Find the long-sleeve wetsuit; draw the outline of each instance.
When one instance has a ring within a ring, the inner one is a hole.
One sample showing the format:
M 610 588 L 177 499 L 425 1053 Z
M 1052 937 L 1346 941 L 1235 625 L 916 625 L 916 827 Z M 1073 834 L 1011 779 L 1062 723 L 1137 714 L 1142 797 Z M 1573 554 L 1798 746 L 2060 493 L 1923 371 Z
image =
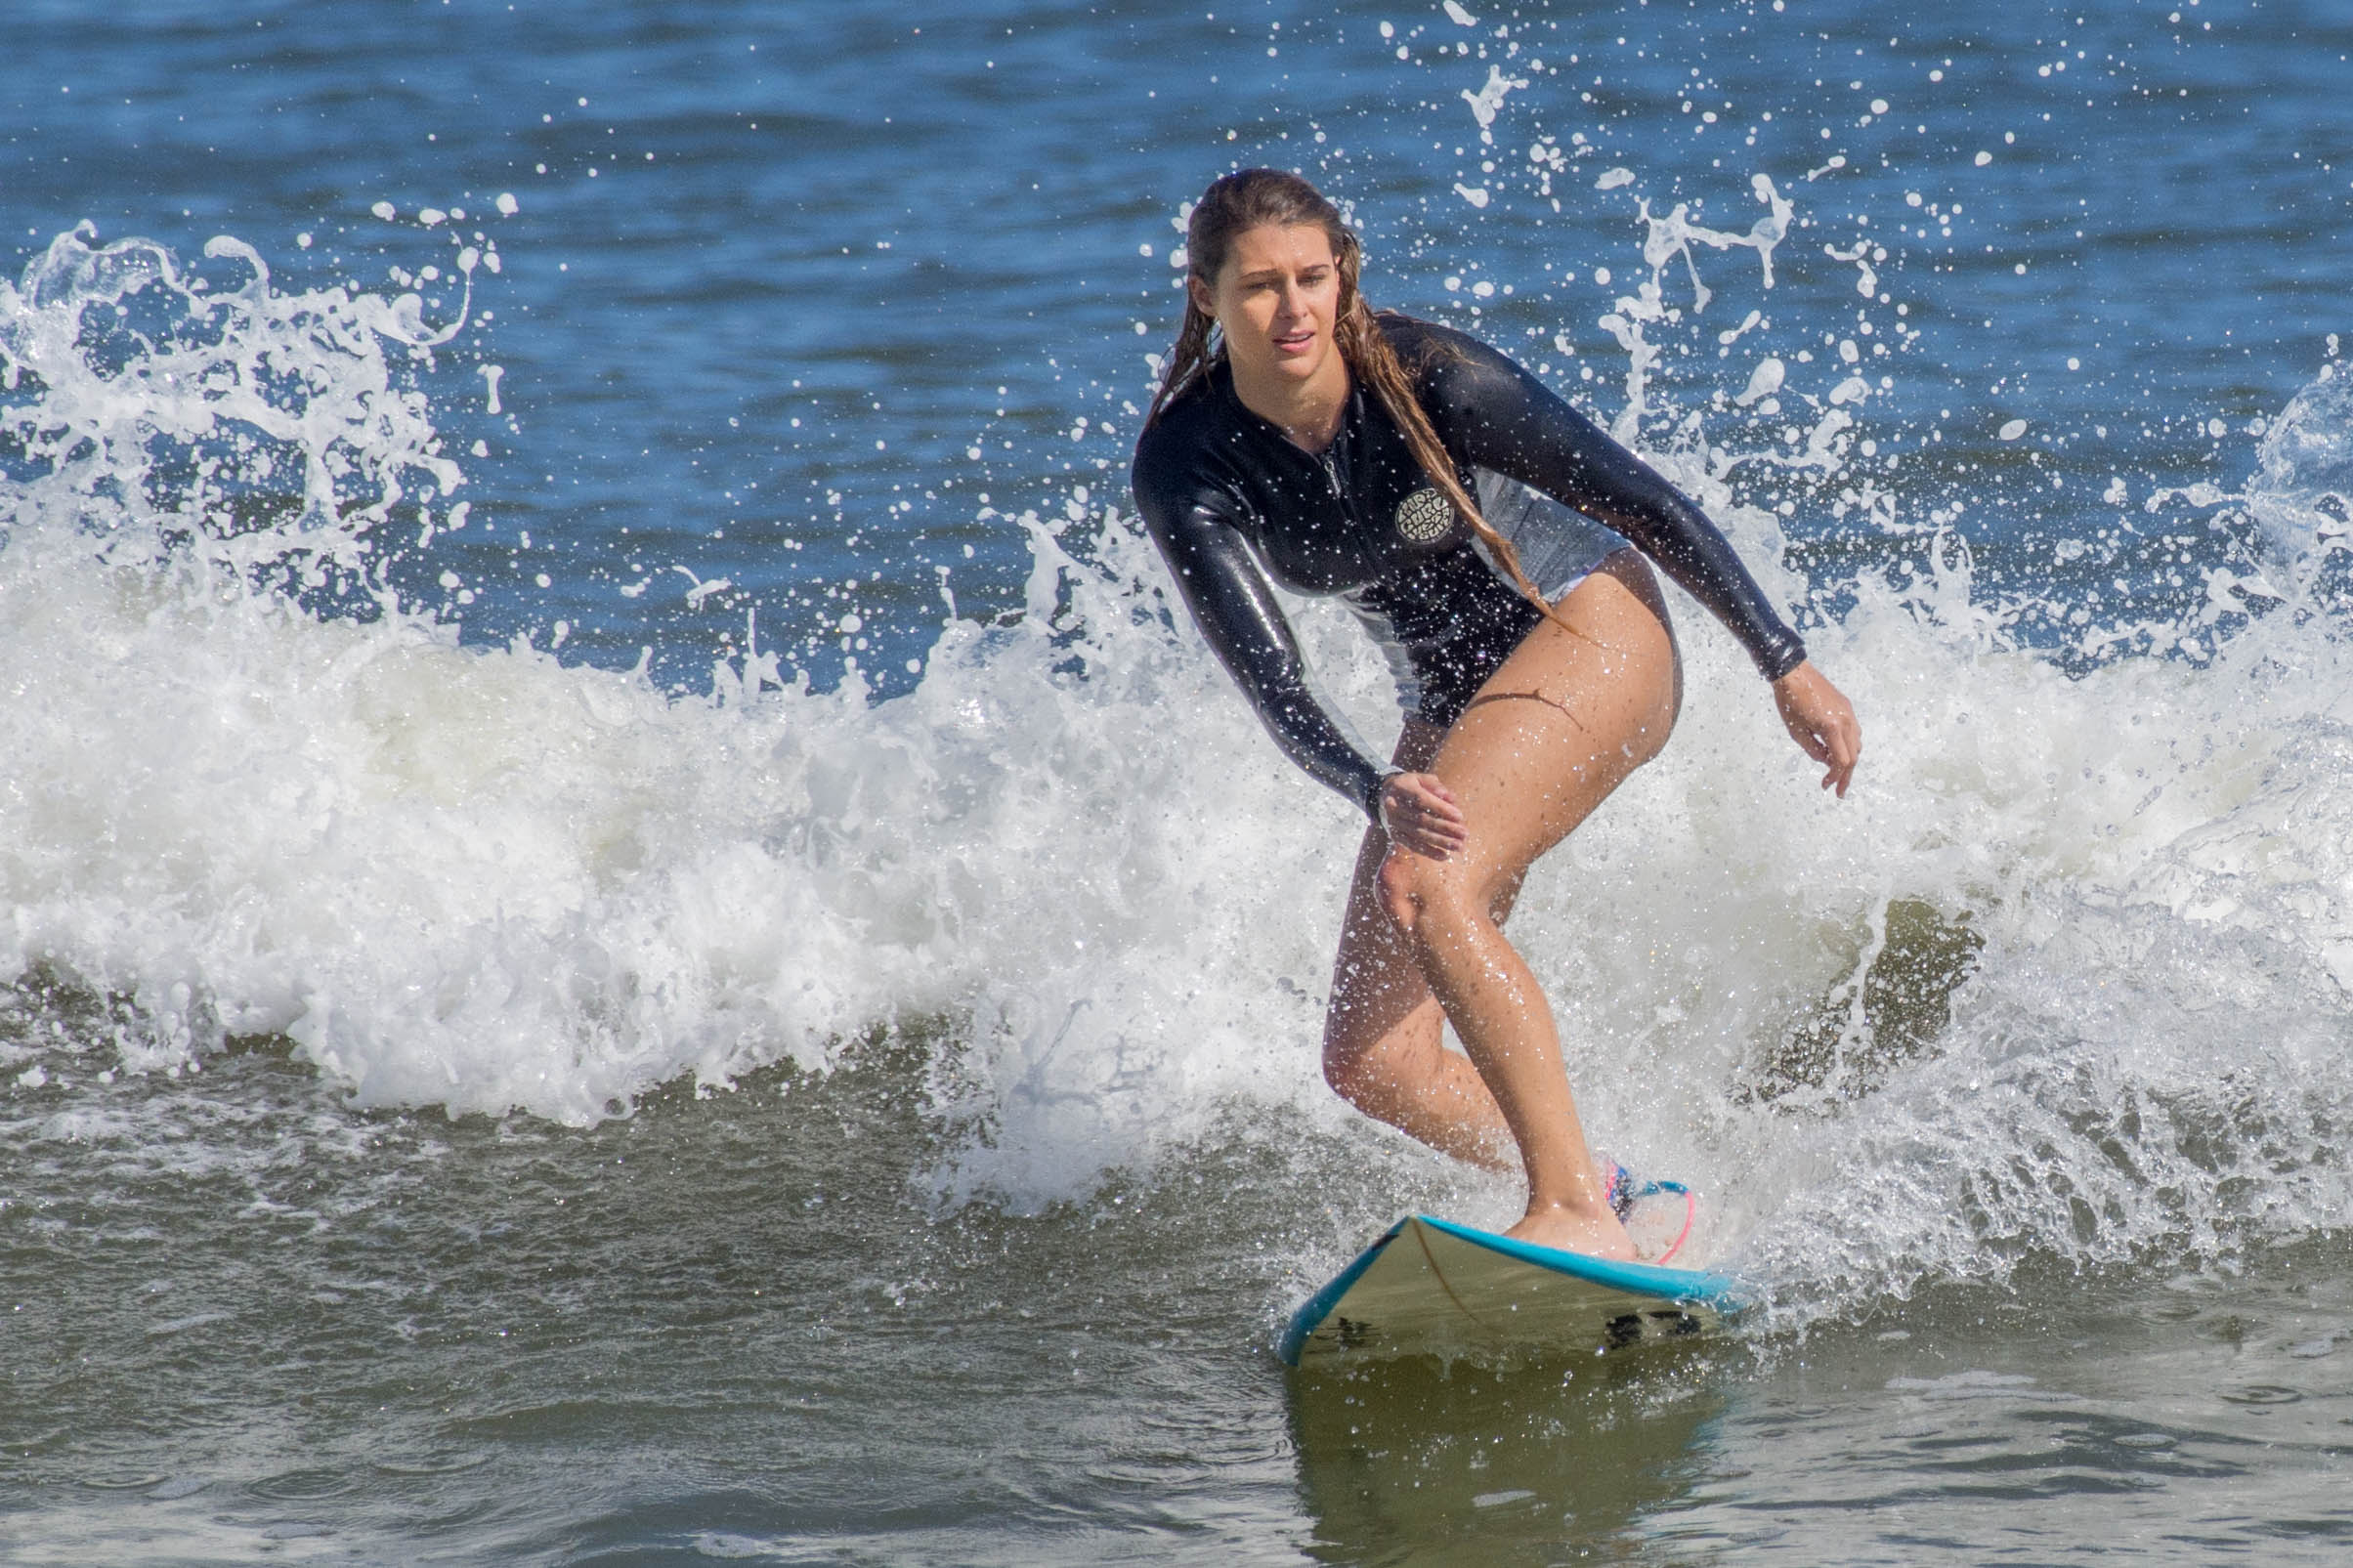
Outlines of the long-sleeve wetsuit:
M 1132 477 L 1137 504 L 1203 633 L 1290 758 L 1378 819 L 1378 791 L 1389 770 L 1362 751 L 1315 696 L 1268 577 L 1301 594 L 1339 594 L 1409 658 L 1420 687 L 1420 716 L 1445 726 L 1541 617 L 1519 589 L 1492 570 L 1470 529 L 1430 484 L 1377 396 L 1353 386 L 1336 438 L 1320 456 L 1302 449 L 1238 399 L 1222 361 L 1167 407 L 1138 442 Z M 1626 535 L 1733 632 L 1770 680 L 1803 663 L 1805 651 L 1706 515 L 1656 473 L 1512 360 L 1465 333 L 1387 314 L 1379 325 L 1411 374 L 1418 399 L 1468 487 L 1481 468 L 1536 489 Z

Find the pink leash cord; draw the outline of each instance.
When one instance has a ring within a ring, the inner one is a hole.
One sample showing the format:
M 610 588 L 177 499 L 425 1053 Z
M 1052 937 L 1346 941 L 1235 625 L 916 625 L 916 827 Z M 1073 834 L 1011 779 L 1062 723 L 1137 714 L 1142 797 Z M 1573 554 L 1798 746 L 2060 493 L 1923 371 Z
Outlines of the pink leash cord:
M 1662 1266 L 1678 1252 L 1690 1236 L 1695 1222 L 1696 1203 L 1695 1195 L 1687 1190 L 1683 1193 L 1688 1207 L 1683 1227 L 1674 1241 L 1653 1262 Z

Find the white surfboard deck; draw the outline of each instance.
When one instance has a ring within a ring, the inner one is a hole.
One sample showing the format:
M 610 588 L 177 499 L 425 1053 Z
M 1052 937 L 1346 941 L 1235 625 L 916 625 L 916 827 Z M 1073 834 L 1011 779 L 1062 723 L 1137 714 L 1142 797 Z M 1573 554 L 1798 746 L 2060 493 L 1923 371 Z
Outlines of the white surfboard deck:
M 1733 1279 L 1705 1270 L 1608 1260 L 1530 1244 L 1428 1215 L 1403 1218 L 1296 1311 L 1276 1346 L 1283 1362 L 1294 1367 L 1333 1358 L 1465 1353 L 1521 1347 L 1566 1352 L 1615 1349 L 1649 1340 L 1684 1338 L 1707 1333 L 1738 1309 Z

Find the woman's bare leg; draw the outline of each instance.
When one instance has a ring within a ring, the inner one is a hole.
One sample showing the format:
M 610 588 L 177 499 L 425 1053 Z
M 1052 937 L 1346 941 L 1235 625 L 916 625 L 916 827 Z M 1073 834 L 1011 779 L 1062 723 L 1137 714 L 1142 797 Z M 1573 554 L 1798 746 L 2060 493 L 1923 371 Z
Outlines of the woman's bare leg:
M 1530 1188 L 1528 1210 L 1512 1234 L 1604 1255 L 1631 1255 L 1622 1228 L 1607 1210 L 1570 1094 L 1548 1002 L 1499 926 L 1528 866 L 1573 827 L 1664 742 L 1678 700 L 1677 657 L 1654 582 L 1638 557 L 1619 555 L 1571 592 L 1559 607 L 1583 636 L 1541 622 L 1444 737 L 1429 766 L 1453 791 L 1471 826 L 1468 852 L 1443 863 L 1367 843 L 1382 852 L 1373 887 L 1353 888 L 1327 1033 L 1327 1076 L 1357 1104 L 1448 1152 L 1493 1164 L 1499 1126 L 1517 1143 Z M 1441 1006 L 1471 1056 L 1468 1064 L 1442 1049 L 1436 1021 Z M 1366 895 L 1390 916 L 1386 932 L 1359 911 Z
M 1499 1170 L 1518 1168 L 1519 1162 L 1505 1119 L 1471 1060 L 1444 1047 L 1443 1015 L 1401 930 L 1383 907 L 1377 877 L 1390 846 L 1383 828 L 1368 827 L 1355 863 L 1332 982 L 1322 1056 L 1327 1082 L 1356 1108 L 1453 1157 Z M 1409 718 L 1392 758 L 1396 767 L 1427 771 L 1444 736 L 1436 727 Z

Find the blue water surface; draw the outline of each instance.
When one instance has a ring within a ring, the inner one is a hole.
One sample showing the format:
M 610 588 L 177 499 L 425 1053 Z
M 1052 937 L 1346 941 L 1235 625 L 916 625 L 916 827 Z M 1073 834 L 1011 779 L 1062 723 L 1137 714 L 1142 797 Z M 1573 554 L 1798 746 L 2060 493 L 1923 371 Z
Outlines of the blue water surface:
M 1958 500 L 1982 545 L 2084 529 L 2111 471 L 2177 483 L 2213 461 L 2223 443 L 2307 379 L 2344 320 L 2351 22 L 2320 4 L 1891 15 L 1876 5 L 1683 5 L 1451 18 L 1370 6 L 859 8 L 714 3 L 648 8 L 349 4 L 21 8 L 5 75 L 7 192 L 22 259 L 79 221 L 194 252 L 217 232 L 257 245 L 284 287 L 338 280 L 372 289 L 481 227 L 505 258 L 475 325 L 428 378 L 446 435 L 492 448 L 468 467 L 477 515 L 532 536 L 535 592 L 486 534 L 443 544 L 461 572 L 500 585 L 463 617 L 485 637 L 568 618 L 573 655 L 626 665 L 646 647 L 680 681 L 750 612 L 826 683 L 846 655 L 827 633 L 849 603 L 868 624 L 870 675 L 901 690 L 941 614 L 939 568 L 973 612 L 1006 608 L 1028 559 L 1009 513 L 1058 504 L 1076 481 L 1116 501 L 1152 353 L 1174 332 L 1173 213 L 1212 174 L 1255 160 L 1305 168 L 1351 204 L 1369 236 L 1379 302 L 1470 324 L 1523 352 L 1563 333 L 1602 380 L 1555 379 L 1604 414 L 1624 402 L 1603 317 L 1634 268 L 1634 196 L 1745 230 L 1752 173 L 1773 175 L 1801 211 L 1768 303 L 1772 342 L 1825 350 L 1868 312 L 1854 267 L 1823 255 L 1864 241 L 1910 339 L 1893 384 L 1863 416 L 1885 441 L 1943 442 L 1901 487 L 1907 527 Z M 1739 390 L 1741 361 L 1710 360 L 1666 361 L 1670 407 Z M 1576 134 L 1600 150 L 1535 192 L 1527 147 Z M 1485 148 L 1465 99 L 1494 65 L 1520 73 Z M 475 360 L 502 363 L 506 422 L 484 415 Z M 1516 284 L 1513 298 L 1473 309 L 1445 276 Z M 688 607 L 679 569 L 735 585 Z M 1701 253 L 1718 287 L 1743 283 L 1741 259 Z M 1789 525 L 1801 538 L 1836 523 L 1811 503 Z M 432 233 L 413 222 L 426 206 L 472 213 Z M 2031 423 L 2024 446 L 1990 439 L 2013 416 Z M 1463 182 L 1498 191 L 1484 209 L 1453 193 Z M 1593 189 L 1608 166 L 1630 169 L 1631 187 Z

